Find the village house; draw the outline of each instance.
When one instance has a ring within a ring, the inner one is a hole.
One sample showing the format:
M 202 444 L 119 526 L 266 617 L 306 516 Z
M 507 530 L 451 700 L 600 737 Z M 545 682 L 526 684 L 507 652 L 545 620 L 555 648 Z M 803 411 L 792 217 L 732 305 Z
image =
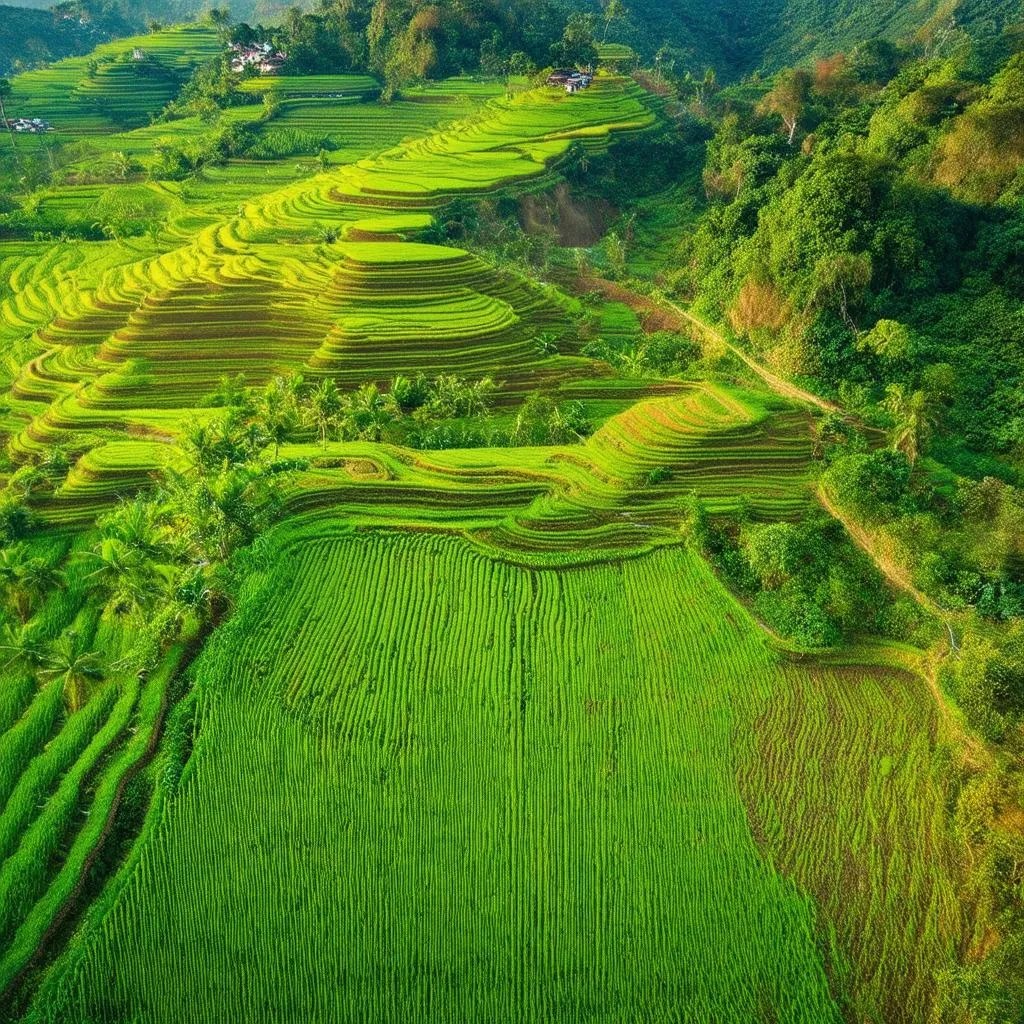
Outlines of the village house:
M 572 94 L 587 88 L 592 84 L 593 76 L 589 73 L 573 69 L 556 69 L 547 77 L 547 85 L 564 88 L 566 92 Z
M 52 126 L 48 121 L 38 118 L 18 118 L 8 120 L 6 127 L 8 127 L 15 132 L 22 133 L 41 134 L 53 130 Z
M 285 53 L 275 50 L 270 43 L 244 45 L 245 44 L 232 44 L 231 70 L 235 73 L 242 73 L 248 69 L 254 69 L 261 75 L 273 75 L 280 72 L 287 58 Z

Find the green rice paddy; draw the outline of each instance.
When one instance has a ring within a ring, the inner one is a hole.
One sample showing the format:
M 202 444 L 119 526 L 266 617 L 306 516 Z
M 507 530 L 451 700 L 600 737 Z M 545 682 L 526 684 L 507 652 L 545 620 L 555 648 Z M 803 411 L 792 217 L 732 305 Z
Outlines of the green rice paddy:
M 922 685 L 891 671 L 782 668 L 757 628 L 726 596 L 702 563 L 678 547 L 640 559 L 568 571 L 527 571 L 496 562 L 456 539 L 406 534 L 345 535 L 330 517 L 274 538 L 266 575 L 196 668 L 196 745 L 184 777 L 153 813 L 130 864 L 94 914 L 85 938 L 46 979 L 40 1020 L 147 1020 L 718 1020 L 839 1021 L 848 1006 L 883 1020 L 913 1020 L 951 951 L 957 906 L 944 865 L 949 853 L 931 831 L 942 816 L 941 790 L 931 782 L 933 720 Z M 829 745 L 868 721 L 842 770 L 827 767 Z M 814 864 L 800 853 L 807 825 L 792 801 L 794 788 L 815 811 Z M 856 823 L 824 813 L 830 800 L 859 810 Z M 844 895 L 817 905 L 803 886 Z M 884 980 L 865 967 L 886 957 Z M 874 889 L 884 869 L 890 900 Z M 909 919 L 896 905 L 913 893 Z

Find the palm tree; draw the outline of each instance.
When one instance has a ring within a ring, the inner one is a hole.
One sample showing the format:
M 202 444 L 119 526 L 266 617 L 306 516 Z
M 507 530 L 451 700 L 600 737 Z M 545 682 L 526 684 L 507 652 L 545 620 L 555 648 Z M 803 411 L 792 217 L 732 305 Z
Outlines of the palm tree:
M 133 169 L 132 161 L 124 151 L 117 151 L 111 154 L 111 158 L 116 176 L 122 181 L 125 181 L 128 175 Z
M 99 525 L 105 538 L 117 542 L 128 552 L 134 552 L 143 557 L 161 561 L 168 561 L 174 558 L 178 544 L 170 526 L 164 520 L 164 511 L 160 503 L 140 496 L 129 502 L 124 503 L 100 520 Z
M 890 432 L 890 438 L 894 449 L 903 452 L 912 466 L 926 446 L 938 422 L 937 414 L 933 404 L 926 393 L 920 389 L 909 394 L 901 384 L 890 384 L 885 392 L 887 396 L 882 405 L 893 419 L 894 425 Z
M 363 440 L 377 441 L 381 439 L 384 430 L 390 420 L 388 403 L 374 383 L 363 384 L 356 392 L 344 396 L 341 401 L 341 417 L 343 430 L 346 436 Z
M 44 665 L 39 674 L 46 680 L 57 680 L 62 687 L 67 705 L 71 712 L 75 712 L 85 704 L 95 683 L 104 678 L 101 655 L 94 651 L 82 651 L 75 631 L 68 631 L 50 645 L 43 657 Z
M 0 587 L 4 589 L 6 602 L 23 625 L 27 623 L 42 600 L 48 595 L 63 585 L 63 577 L 60 572 L 44 560 L 37 557 L 29 557 L 23 544 L 0 551 Z
M 326 448 L 328 433 L 336 426 L 341 407 L 341 397 L 333 379 L 325 378 L 310 392 L 304 412 L 307 423 L 315 428 L 319 434 L 321 446 Z
M 123 504 L 100 521 L 102 537 L 98 544 L 82 557 L 90 569 L 87 578 L 89 584 L 104 595 L 106 611 L 138 620 L 150 612 L 159 601 L 163 590 L 177 574 L 176 561 L 184 555 L 185 538 L 176 533 L 167 519 L 166 499 L 156 500 L 140 497 Z
M 152 610 L 170 579 L 176 574 L 176 568 L 172 564 L 157 561 L 143 551 L 136 549 L 116 538 L 107 537 L 85 557 L 91 568 L 87 578 L 90 584 L 105 596 L 105 611 L 111 614 L 140 620 Z
M 191 470 L 198 476 L 202 476 L 218 467 L 223 462 L 222 439 L 218 432 L 210 425 L 192 421 L 186 425 L 181 441 L 180 447 L 189 460 Z
M 466 415 L 473 416 L 487 416 L 491 409 L 492 397 L 498 386 L 492 377 L 487 376 L 480 379 L 466 389 Z
M 5 616 L 0 628 L 0 651 L 3 651 L 3 660 L 0 664 L 0 670 L 21 669 L 28 673 L 32 673 L 40 661 L 42 654 L 39 643 L 32 637 L 24 626 L 17 625 Z
M 268 441 L 274 445 L 274 459 L 278 458 L 281 444 L 287 442 L 293 434 L 298 422 L 297 405 L 295 395 L 284 378 L 278 376 L 267 387 L 260 398 L 257 408 L 258 421 L 262 430 Z

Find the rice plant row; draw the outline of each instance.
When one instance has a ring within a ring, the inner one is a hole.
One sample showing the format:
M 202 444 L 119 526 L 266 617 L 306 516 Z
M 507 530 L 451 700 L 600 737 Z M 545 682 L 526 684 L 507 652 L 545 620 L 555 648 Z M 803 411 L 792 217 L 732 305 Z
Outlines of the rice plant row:
M 159 721 L 164 713 L 169 685 L 181 663 L 184 647 L 175 647 L 144 685 L 136 676 L 101 689 L 80 712 L 69 717 L 51 745 L 28 765 L 0 820 L 0 840 L 6 845 L 0 864 L 0 992 L 6 992 L 25 969 L 82 881 L 83 873 L 103 840 L 130 773 L 152 752 Z M 8 827 L 16 816 L 23 831 L 16 836 Z

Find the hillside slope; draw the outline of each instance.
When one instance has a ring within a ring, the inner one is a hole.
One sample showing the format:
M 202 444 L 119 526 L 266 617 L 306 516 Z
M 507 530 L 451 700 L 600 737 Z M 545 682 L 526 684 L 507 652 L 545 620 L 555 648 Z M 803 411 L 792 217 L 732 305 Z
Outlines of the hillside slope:
M 30 66 L 72 55 L 85 53 L 110 36 L 102 25 L 81 25 L 77 19 L 63 19 L 46 10 L 37 10 L 23 2 L 10 5 L 0 5 L 0 22 L 5 27 L 0 36 L 0 74 L 6 74 L 15 68 L 15 60 Z
M 1024 16 L 1024 5 L 1018 0 L 928 0 L 912 4 L 891 0 L 772 0 L 768 3 L 754 5 L 762 17 L 756 44 L 763 66 L 773 69 L 798 61 L 810 55 L 825 55 L 841 50 L 848 50 L 862 41 L 877 37 L 900 41 L 917 38 L 925 42 L 933 42 L 957 26 L 978 37 L 992 36 Z
M 980 36 L 992 36 L 1023 17 L 1021 0 L 923 0 L 912 5 L 895 0 L 820 0 L 683 0 L 670 6 L 658 0 L 637 0 L 629 5 L 627 24 L 613 23 L 608 38 L 621 37 L 649 56 L 664 44 L 681 51 L 682 58 L 694 71 L 710 65 L 723 77 L 736 77 L 759 68 L 774 70 L 813 55 L 823 55 L 850 48 L 863 41 L 880 36 L 897 42 L 923 35 L 926 39 L 955 26 Z M 581 6 L 597 10 L 598 3 L 582 0 Z

